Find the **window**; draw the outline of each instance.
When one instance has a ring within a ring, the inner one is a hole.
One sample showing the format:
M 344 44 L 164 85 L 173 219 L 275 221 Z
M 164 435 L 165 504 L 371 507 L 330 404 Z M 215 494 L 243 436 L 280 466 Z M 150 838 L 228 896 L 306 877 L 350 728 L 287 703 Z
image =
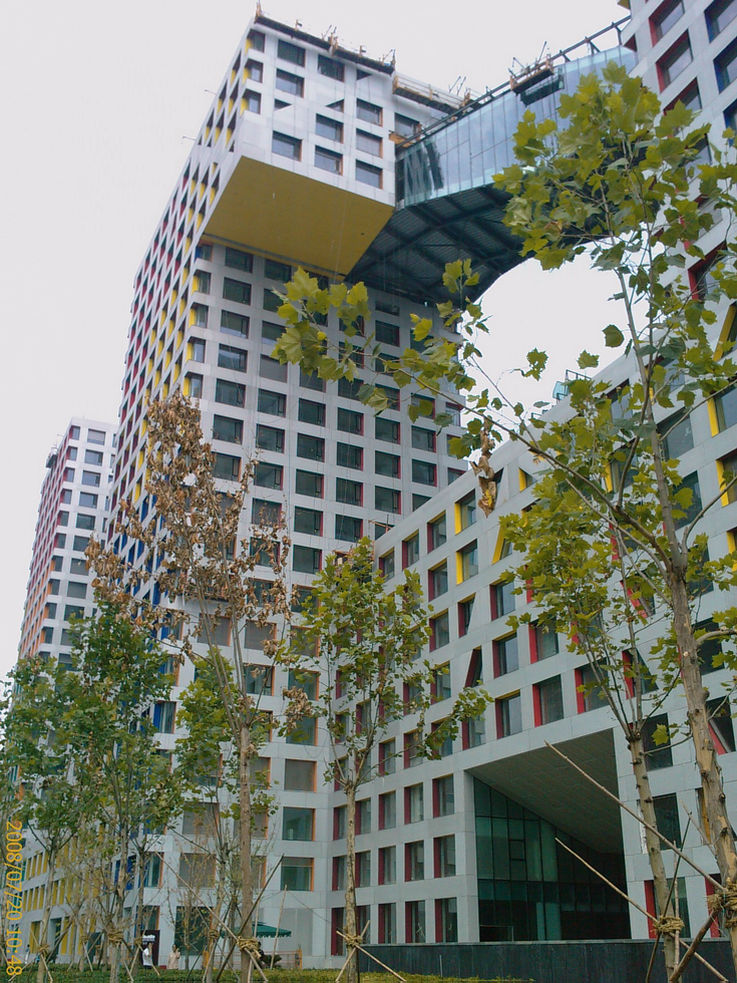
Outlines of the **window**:
M 336 500 L 339 502 L 354 505 L 361 505 L 363 497 L 363 485 L 359 482 L 343 478 L 336 478 Z
M 310 535 L 322 535 L 322 512 L 298 506 L 294 509 L 294 531 L 304 533 Z
M 506 580 L 497 584 L 492 584 L 490 589 L 491 599 L 491 618 L 502 618 L 506 614 L 510 614 L 514 609 L 515 605 L 514 584 L 514 580 Z
M 377 486 L 375 488 L 375 508 L 380 511 L 387 512 L 396 513 L 400 512 L 400 504 L 401 500 L 400 491 Z
M 472 491 L 456 503 L 457 525 L 459 532 L 472 525 L 476 522 L 477 510 L 475 491 Z
M 267 391 L 259 389 L 258 394 L 258 411 L 269 415 L 286 416 L 286 395 L 281 393 Z
M 458 629 L 459 637 L 465 636 L 470 629 L 473 612 L 475 597 L 475 595 L 458 602 Z
M 313 859 L 306 857 L 290 857 L 284 856 L 281 863 L 281 889 L 293 891 L 311 891 L 313 880 Z
M 448 579 L 447 562 L 443 561 L 441 564 L 433 568 L 428 571 L 428 599 L 432 600 L 448 591 Z
M 179 859 L 179 868 L 178 875 L 181 883 L 197 890 L 213 886 L 215 882 L 215 866 L 216 860 L 214 855 L 201 853 L 181 853 Z M 182 927 L 184 916 L 184 909 L 177 907 L 177 919 L 178 927 Z M 193 935 L 199 920 L 202 916 L 203 909 L 194 908 L 194 911 L 198 913 L 195 923 Z M 177 943 L 187 951 L 184 941 L 177 933 Z
M 455 876 L 456 872 L 455 845 L 455 838 L 453 834 L 445 836 L 437 837 L 433 840 L 434 854 L 434 873 L 435 877 L 446 877 Z
M 232 406 L 243 407 L 245 403 L 245 386 L 239 383 L 226 380 L 217 379 L 216 384 L 215 401 L 221 403 Z
M 414 136 L 420 129 L 419 121 L 395 112 L 394 125 L 394 130 L 398 135 L 406 138 Z
M 269 666 L 263 666 L 255 664 L 244 665 L 243 673 L 246 692 L 251 695 L 261 696 L 263 694 L 271 695 L 273 690 L 273 668 Z M 264 645 L 258 645 L 249 637 L 247 640 L 250 647 L 262 648 Z M 270 633 L 268 637 L 272 637 Z
M 311 761 L 303 760 L 287 759 L 285 762 L 285 771 L 284 786 L 285 790 L 302 791 L 312 792 L 315 788 L 316 768 L 316 763 Z
M 296 470 L 295 489 L 296 493 L 316 498 L 323 498 L 323 476 L 318 473 Z
M 318 427 L 325 427 L 325 403 L 316 403 L 309 399 L 300 399 L 297 414 L 298 419 L 305 423 L 311 423 Z
M 88 486 L 99 487 L 100 483 L 100 473 L 83 470 L 82 475 L 82 484 Z
M 247 47 L 254 50 L 262 52 L 265 50 L 265 35 L 261 32 L 253 30 L 249 32 L 247 39 Z
M 318 114 L 316 117 L 316 135 L 338 142 L 343 142 L 343 123 Z
M 88 429 L 88 442 L 94 444 L 105 444 L 105 433 L 106 432 L 94 429 Z M 77 431 L 76 438 L 73 433 L 70 433 L 70 439 L 79 439 L 79 434 Z
M 99 466 L 103 466 L 103 453 L 98 451 L 87 449 L 85 452 L 84 463 Z M 77 450 L 74 448 L 70 448 L 70 450 Z
M 586 712 L 608 705 L 606 697 L 596 673 L 591 665 L 585 665 L 576 670 L 578 713 Z
M 315 150 L 314 162 L 316 167 L 327 171 L 334 174 L 342 174 L 343 166 L 343 158 L 341 154 L 325 148 L 320 147 L 316 147 Z
M 393 775 L 395 770 L 397 750 L 396 743 L 393 737 L 390 741 L 382 741 L 379 745 L 379 775 Z
M 446 611 L 430 619 L 430 625 L 431 633 L 429 645 L 431 652 L 448 644 L 450 639 L 449 634 L 449 623 L 448 612 Z
M 446 816 L 454 814 L 454 780 L 452 775 L 449 775 L 434 779 L 432 784 L 433 804 L 433 817 L 439 817 Z
M 702 506 L 699 483 L 697 474 L 695 472 L 684 477 L 676 492 L 690 492 L 690 501 L 686 502 L 681 506 L 674 505 L 674 516 L 676 523 L 679 528 L 687 525 L 692 522 L 701 510 Z
M 356 161 L 355 168 L 355 175 L 357 181 L 371 186 L 375 188 L 382 188 L 382 172 L 381 168 L 370 165 L 362 161 Z
M 413 482 L 420 483 L 426 485 L 436 485 L 437 481 L 437 471 L 435 463 L 416 460 L 412 460 L 412 478 Z
M 337 419 L 337 428 L 341 431 L 359 435 L 363 433 L 363 414 L 359 412 L 342 408 L 338 408 Z
M 371 833 L 371 801 L 369 797 L 358 801 L 356 804 L 356 832 L 358 835 Z
M 323 438 L 302 434 L 297 434 L 297 456 L 316 461 L 324 461 L 325 453 L 325 442 Z
M 315 373 L 305 373 L 304 370 L 300 370 L 300 386 L 303 388 L 319 392 L 325 392 L 325 382 Z
M 224 299 L 235 302 L 246 304 L 250 304 L 251 298 L 251 284 L 225 277 L 223 287 L 223 295 Z
M 356 135 L 356 150 L 380 157 L 382 156 L 382 138 L 361 130 L 357 130 Z
M 304 90 L 304 79 L 301 77 L 277 68 L 276 74 L 275 87 L 277 91 L 281 91 L 295 96 L 302 97 Z M 272 148 L 277 153 L 282 153 L 277 148 L 276 144 L 277 138 L 300 145 L 301 141 L 295 139 L 275 132 Z M 300 159 L 298 155 L 293 155 L 296 159 Z M 283 154 L 287 157 L 291 154 Z
M 283 808 L 283 829 L 282 836 L 283 840 L 308 841 L 313 840 L 314 818 L 314 810 L 308 808 L 288 807 Z
M 293 160 L 301 161 L 301 140 L 282 134 L 275 132 L 272 137 L 272 150 L 274 154 L 286 157 Z
M 436 434 L 432 431 L 416 426 L 412 426 L 412 447 L 415 449 L 434 452 L 436 448 Z
M 375 439 L 395 443 L 400 443 L 400 423 L 384 417 L 377 417 L 375 420 Z
M 723 392 L 714 397 L 714 404 L 719 432 L 729 428 L 737 423 L 737 384 L 734 384 Z
M 718 87 L 721 92 L 737 78 L 737 39 L 729 44 L 715 59 L 715 69 Z
M 416 841 L 405 844 L 405 881 L 415 881 L 424 879 L 424 845 L 423 841 Z
M 460 580 L 464 581 L 474 576 L 478 573 L 478 555 L 477 542 L 474 541 L 457 552 Z
M 380 848 L 378 854 L 379 871 L 378 880 L 378 884 L 392 884 L 396 883 L 396 846 L 393 845 Z
M 292 63 L 301 67 L 305 66 L 305 51 L 304 49 L 285 40 L 279 38 L 277 49 L 277 56 L 278 58 Z
M 533 696 L 535 720 L 535 725 L 538 726 L 562 719 L 564 715 L 561 680 L 560 675 L 536 684 L 533 688 Z
M 262 340 L 277 341 L 281 336 L 284 329 L 281 325 L 267 321 L 263 321 L 261 333 L 262 335 Z
M 651 29 L 654 41 L 660 40 L 678 21 L 683 16 L 684 12 L 683 0 L 671 0 L 659 7 L 651 18 Z
M 76 527 L 81 529 L 92 530 L 95 528 L 95 517 L 91 515 L 81 514 L 81 513 L 77 515 L 76 522 Z M 67 521 L 60 521 L 59 525 L 65 525 Z M 67 516 L 69 513 L 60 513 L 60 516 Z
M 669 459 L 678 459 L 694 447 L 693 435 L 690 416 L 681 414 L 674 414 L 658 425 L 658 432 L 663 435 L 663 449 Z
M 80 492 L 79 499 L 79 503 L 80 507 L 91 508 L 96 508 L 98 504 L 98 496 L 99 495 L 87 492 Z
M 154 711 L 153 722 L 155 730 L 159 733 L 165 733 L 170 734 L 174 732 L 174 726 L 176 714 L 176 703 L 172 701 L 159 701 L 154 706 Z
M 451 679 L 450 675 L 449 664 L 445 664 L 437 667 L 434 672 L 432 685 L 433 697 L 434 701 L 437 702 L 450 698 L 451 694 Z
M 720 481 L 720 487 L 726 488 L 722 500 L 730 503 L 737 502 L 737 449 L 728 455 L 722 458 L 717 462 Z M 729 482 L 736 482 L 730 485 Z
M 238 348 L 220 344 L 218 352 L 218 366 L 227 369 L 245 372 L 247 365 L 247 351 Z
M 382 125 L 382 108 L 364 100 L 358 99 L 356 113 L 358 119 L 378 125 Z
M 734 727 L 729 700 L 726 696 L 706 702 L 707 710 L 709 717 L 708 724 L 713 743 L 718 754 L 736 751 Z M 669 750 L 669 744 L 664 747 Z
M 516 633 L 503 638 L 493 641 L 493 652 L 494 674 L 496 678 L 519 669 L 519 658 L 517 637 Z
M 283 382 L 287 382 L 288 372 L 288 365 L 266 355 L 262 354 L 260 357 L 259 368 L 259 375 L 264 378 L 274 381 Z
M 400 477 L 400 460 L 399 456 L 379 451 L 375 451 L 375 473 L 379 475 L 390 477 Z
M 355 378 L 351 380 L 344 378 L 340 378 L 338 384 L 338 395 L 346 399 L 358 400 L 359 396 L 359 392 L 364 382 L 359 378 Z
M 405 941 L 408 943 L 424 943 L 426 940 L 425 923 L 425 900 L 410 901 L 405 903 Z
M 365 887 L 369 886 L 371 877 L 370 872 L 370 851 L 361 851 L 356 853 L 356 887 Z
M 225 266 L 247 272 L 251 272 L 252 268 L 253 258 L 251 254 L 231 247 L 226 247 L 225 252 Z
M 714 40 L 737 15 L 737 0 L 716 0 L 705 10 L 705 15 L 709 39 Z
M 445 543 L 448 537 L 447 532 L 447 527 L 445 519 L 445 512 L 427 524 L 427 549 L 429 553 L 441 546 Z
M 495 705 L 497 729 L 497 735 L 499 739 L 519 733 L 522 729 L 521 698 L 519 692 L 505 697 L 497 698 Z
M 222 416 L 214 415 L 212 435 L 214 439 L 220 440 L 228 442 L 241 443 L 243 430 L 243 423 L 239 420 Z
M 310 574 L 319 572 L 321 568 L 321 551 L 310 547 L 295 545 L 292 549 L 292 566 L 293 570 Z
M 282 466 L 265 462 L 257 462 L 255 466 L 253 482 L 255 486 L 276 489 L 281 489 L 283 481 L 283 470 Z
M 420 553 L 419 546 L 419 532 L 402 542 L 403 569 L 414 564 L 418 561 Z
M 258 424 L 256 430 L 256 447 L 260 449 L 281 453 L 284 449 L 284 443 L 285 435 L 283 430 Z
M 665 838 L 673 843 L 680 849 L 681 845 L 681 833 L 677 797 L 675 793 L 652 797 L 656 816 L 658 830 Z
M 337 463 L 339 466 L 356 469 L 363 469 L 363 451 L 361 447 L 338 442 L 337 445 Z
M 394 577 L 395 571 L 394 549 L 380 557 L 379 558 L 379 569 L 384 580 L 388 580 Z
M 350 542 L 356 542 L 362 537 L 362 520 L 354 517 L 342 515 L 335 515 L 335 538 Z
M 203 376 L 198 374 L 190 374 L 185 375 L 185 393 L 192 398 L 201 398 L 203 391 Z
M 559 652 L 558 635 L 554 628 L 546 624 L 535 624 L 531 626 L 531 647 L 532 661 L 539 661 L 553 656 Z
M 683 72 L 693 59 L 688 34 L 684 34 L 656 64 L 661 91 L 671 84 L 674 79 Z M 719 71 L 717 67 L 717 74 L 719 78 Z
M 224 309 L 221 313 L 221 330 L 226 333 L 232 334 L 247 338 L 249 334 L 249 318 L 246 316 L 225 310 Z
M 647 718 L 643 723 L 642 732 L 643 742 L 647 763 L 648 772 L 672 765 L 672 752 L 670 741 L 663 743 L 656 743 L 654 737 L 655 730 L 661 726 L 667 727 L 668 723 L 667 715 L 663 714 Z
M 392 791 L 383 794 L 379 796 L 379 829 L 392 829 L 396 827 L 396 793 Z

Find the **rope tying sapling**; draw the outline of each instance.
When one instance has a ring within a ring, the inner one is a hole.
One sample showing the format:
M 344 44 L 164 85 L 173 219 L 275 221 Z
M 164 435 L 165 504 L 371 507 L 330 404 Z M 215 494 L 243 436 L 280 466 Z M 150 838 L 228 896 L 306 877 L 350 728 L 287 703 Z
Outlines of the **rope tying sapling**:
M 676 916 L 666 916 L 658 917 L 653 924 L 658 934 L 666 936 L 674 936 L 681 933 L 684 927 L 684 923 L 682 919 Z

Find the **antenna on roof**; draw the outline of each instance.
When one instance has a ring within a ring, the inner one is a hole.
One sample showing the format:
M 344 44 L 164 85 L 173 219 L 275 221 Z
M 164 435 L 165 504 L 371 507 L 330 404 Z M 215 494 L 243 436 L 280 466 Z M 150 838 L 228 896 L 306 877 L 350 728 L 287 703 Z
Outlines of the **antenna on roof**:
M 461 76 L 459 75 L 455 81 L 449 87 L 448 91 L 455 94 L 460 95 L 461 90 L 465 84 L 468 76 Z

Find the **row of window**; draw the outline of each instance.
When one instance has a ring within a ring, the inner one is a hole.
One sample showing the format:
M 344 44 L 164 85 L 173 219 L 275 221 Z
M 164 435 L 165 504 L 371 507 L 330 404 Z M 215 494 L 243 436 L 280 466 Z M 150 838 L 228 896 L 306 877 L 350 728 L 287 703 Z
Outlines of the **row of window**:
M 661 91 L 671 84 L 693 61 L 693 51 L 687 30 L 674 43 L 656 63 L 656 68 Z M 710 40 L 714 40 L 737 15 L 737 0 L 715 0 L 705 11 L 706 25 Z M 684 0 L 671 0 L 671 2 L 661 5 L 650 20 L 650 24 L 653 41 L 656 42 L 675 26 L 685 12 Z M 718 88 L 721 92 L 737 78 L 737 40 L 734 40 L 714 58 L 714 66 Z

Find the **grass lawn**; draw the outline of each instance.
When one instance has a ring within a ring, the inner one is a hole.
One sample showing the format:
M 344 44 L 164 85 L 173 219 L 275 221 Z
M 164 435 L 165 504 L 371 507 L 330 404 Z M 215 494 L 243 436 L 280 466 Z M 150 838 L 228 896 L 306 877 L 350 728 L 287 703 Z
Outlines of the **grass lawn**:
M 298 970 L 285 969 L 265 971 L 269 983 L 334 983 L 338 970 Z M 148 970 L 139 970 L 134 977 L 137 983 L 152 983 L 156 981 L 163 983 L 198 983 L 201 979 L 201 971 L 162 971 L 160 975 Z M 77 970 L 70 971 L 58 966 L 51 966 L 54 983 L 107 983 L 110 973 L 106 970 L 81 972 Z M 456 978 L 429 976 L 405 975 L 405 980 L 409 983 L 457 983 Z M 390 974 L 380 973 L 361 973 L 361 983 L 398 983 Z M 463 983 L 535 983 L 531 980 L 521 980 L 511 977 L 483 981 L 475 980 L 464 980 Z M 29 967 L 21 974 L 11 979 L 24 983 L 35 980 L 36 967 Z M 221 983 L 237 983 L 237 978 L 232 972 L 226 971 L 221 978 Z M 123 970 L 119 978 L 121 983 L 129 979 Z M 254 973 L 253 983 L 259 983 L 260 978 Z

